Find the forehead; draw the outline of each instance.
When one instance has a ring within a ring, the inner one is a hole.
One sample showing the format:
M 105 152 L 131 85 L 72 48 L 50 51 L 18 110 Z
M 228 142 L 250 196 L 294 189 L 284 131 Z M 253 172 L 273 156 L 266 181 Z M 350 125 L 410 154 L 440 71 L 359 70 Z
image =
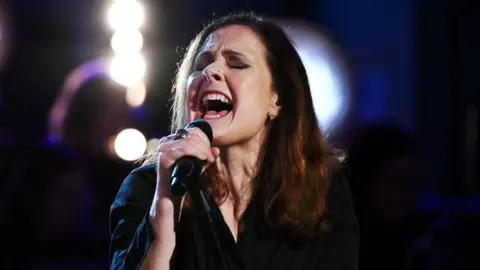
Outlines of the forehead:
M 250 55 L 255 56 L 264 53 L 265 49 L 264 45 L 258 36 L 247 26 L 237 25 L 230 26 L 224 27 L 215 31 L 207 37 L 200 50 L 200 52 L 210 51 L 211 52 L 220 52 L 224 50 L 231 50 Z

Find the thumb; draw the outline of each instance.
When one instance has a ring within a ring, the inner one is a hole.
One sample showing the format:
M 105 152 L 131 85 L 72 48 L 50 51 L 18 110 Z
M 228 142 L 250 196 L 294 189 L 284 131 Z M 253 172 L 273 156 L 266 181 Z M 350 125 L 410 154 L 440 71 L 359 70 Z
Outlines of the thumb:
M 217 147 L 211 147 L 211 151 L 215 159 L 220 155 L 220 149 Z
M 220 149 L 217 147 L 211 147 L 211 153 L 213 154 L 215 161 L 217 158 L 220 154 Z M 203 173 L 207 168 L 207 167 L 211 165 L 213 163 L 206 163 L 203 165 L 202 172 Z

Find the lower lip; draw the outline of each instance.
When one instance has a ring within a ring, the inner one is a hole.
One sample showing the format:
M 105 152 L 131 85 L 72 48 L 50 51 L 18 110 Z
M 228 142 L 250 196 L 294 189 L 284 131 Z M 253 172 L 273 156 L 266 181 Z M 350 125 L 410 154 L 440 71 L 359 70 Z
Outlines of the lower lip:
M 208 120 L 212 120 L 219 119 L 223 118 L 227 116 L 231 113 L 231 111 L 222 116 L 219 114 L 213 114 L 215 115 L 208 114 L 204 115 L 203 119 Z

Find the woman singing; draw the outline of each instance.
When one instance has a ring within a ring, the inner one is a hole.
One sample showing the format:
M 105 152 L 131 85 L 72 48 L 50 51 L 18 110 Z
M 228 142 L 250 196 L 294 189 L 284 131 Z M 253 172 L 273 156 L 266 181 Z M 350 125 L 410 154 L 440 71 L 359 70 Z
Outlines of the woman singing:
M 188 129 L 183 139 L 177 139 L 172 135 L 160 139 L 158 154 L 148 159 L 145 165 L 133 171 L 125 180 L 111 208 L 111 269 L 166 269 L 203 270 L 230 269 L 357 269 L 359 235 L 357 220 L 352 205 L 349 188 L 341 170 L 342 165 L 337 154 L 328 147 L 317 122 L 305 69 L 296 50 L 281 28 L 272 22 L 248 13 L 224 17 L 208 25 L 192 42 L 178 71 L 174 91 L 173 120 L 172 131 L 182 130 L 192 120 L 205 119 L 213 129 L 213 144 L 199 128 Z M 213 222 L 218 241 L 211 237 L 211 231 L 196 211 L 189 195 L 181 199 L 170 194 L 171 170 L 176 161 L 185 156 L 192 156 L 205 161 L 202 182 L 213 205 Z

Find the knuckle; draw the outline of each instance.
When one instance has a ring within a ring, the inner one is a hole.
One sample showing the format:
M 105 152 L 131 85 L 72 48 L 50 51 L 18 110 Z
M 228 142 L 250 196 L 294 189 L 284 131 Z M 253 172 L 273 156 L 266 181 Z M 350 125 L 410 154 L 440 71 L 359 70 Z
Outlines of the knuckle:
M 159 143 L 158 148 L 157 146 L 157 151 L 161 153 L 161 152 L 165 152 L 167 150 L 168 146 L 166 143 Z
M 196 157 L 200 159 L 204 159 L 205 155 L 201 148 L 193 146 L 194 147 L 185 148 L 184 153 L 184 155 Z
M 159 139 L 158 144 L 166 143 L 167 142 L 171 141 L 174 137 L 175 135 L 173 134 L 171 134 L 160 138 L 160 141 Z
M 184 152 L 183 148 L 179 147 L 173 147 L 169 149 L 168 152 L 169 155 L 180 154 L 180 155 L 184 153 Z
M 187 144 L 192 145 L 199 146 L 203 147 L 208 145 L 205 140 L 205 139 L 198 135 L 194 135 L 196 136 L 188 137 L 185 139 Z
M 185 140 L 185 144 L 188 145 L 196 145 L 198 144 L 196 139 L 195 138 L 187 137 Z

